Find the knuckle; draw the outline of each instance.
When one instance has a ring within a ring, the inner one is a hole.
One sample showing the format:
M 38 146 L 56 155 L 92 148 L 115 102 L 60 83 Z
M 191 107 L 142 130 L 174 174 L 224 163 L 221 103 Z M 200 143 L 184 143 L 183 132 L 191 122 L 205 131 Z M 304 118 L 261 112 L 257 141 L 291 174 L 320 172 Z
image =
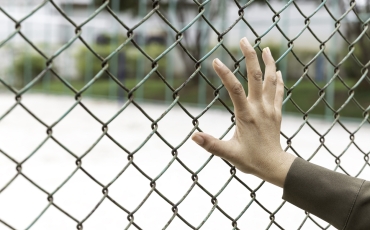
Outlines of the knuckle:
M 276 117 L 275 116 L 275 114 L 273 110 L 269 109 L 270 110 L 266 110 L 266 113 L 267 117 L 272 118 Z
M 271 68 L 271 70 L 275 73 L 276 73 L 276 69 L 277 69 L 275 61 L 273 58 L 271 58 L 269 63 L 268 64 L 269 68 Z
M 246 58 L 250 59 L 251 58 L 256 58 L 257 56 L 257 54 L 255 50 L 254 49 L 250 49 L 250 51 L 249 49 L 247 53 L 246 51 Z
M 257 122 L 256 123 L 256 118 L 252 116 L 249 116 L 244 118 L 245 122 L 252 124 L 256 124 Z
M 275 87 L 277 84 L 277 80 L 276 76 L 274 76 L 270 75 L 266 77 L 266 80 L 273 84 Z
M 254 80 L 258 81 L 262 81 L 262 74 L 261 70 L 255 70 L 251 72 L 251 74 L 254 79 Z
M 217 146 L 215 141 L 211 141 L 206 147 L 206 150 L 209 152 L 213 153 L 217 151 Z
M 275 116 L 275 111 L 274 107 L 270 105 L 267 101 L 264 101 L 263 105 L 262 106 L 261 111 L 263 115 L 263 117 L 270 118 L 274 118 Z
M 232 93 L 236 95 L 242 95 L 244 93 L 244 89 L 240 82 L 236 82 L 238 83 L 234 83 L 234 85 L 232 87 Z
M 276 87 L 276 92 L 278 96 L 283 97 L 284 93 L 284 86 L 280 84 L 279 84 L 277 88 Z
M 251 124 L 256 124 L 257 122 L 256 117 L 254 113 L 251 113 L 247 114 L 243 116 L 238 117 L 238 119 L 239 119 L 243 122 Z

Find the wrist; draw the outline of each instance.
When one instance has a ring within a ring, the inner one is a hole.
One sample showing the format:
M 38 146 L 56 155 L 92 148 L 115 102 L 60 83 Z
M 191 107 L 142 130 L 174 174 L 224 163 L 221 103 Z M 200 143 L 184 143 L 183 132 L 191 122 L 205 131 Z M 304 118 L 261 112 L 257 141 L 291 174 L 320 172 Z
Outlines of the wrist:
M 262 179 L 275 185 L 283 188 L 287 174 L 293 162 L 296 157 L 293 155 L 282 150 L 274 154 L 271 154 L 269 159 L 266 159 L 264 167 L 259 170 L 254 175 Z

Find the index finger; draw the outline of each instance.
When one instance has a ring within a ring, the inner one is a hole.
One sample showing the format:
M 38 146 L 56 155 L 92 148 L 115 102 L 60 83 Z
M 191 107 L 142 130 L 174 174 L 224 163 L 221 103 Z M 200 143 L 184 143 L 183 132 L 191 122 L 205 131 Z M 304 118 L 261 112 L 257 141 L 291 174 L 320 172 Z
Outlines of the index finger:
M 257 55 L 255 50 L 254 49 L 245 37 L 241 39 L 240 43 L 240 47 L 246 60 L 247 73 L 248 77 L 248 99 L 255 100 L 260 100 L 262 96 L 262 87 L 263 83 L 262 78 L 262 71 L 261 71 Z
M 240 112 L 245 111 L 244 110 L 246 106 L 247 100 L 244 89 L 242 85 L 236 77 L 231 71 L 228 67 L 226 67 L 217 57 L 213 62 L 213 66 L 217 74 L 221 79 L 230 96 L 232 101 L 234 105 L 236 114 Z

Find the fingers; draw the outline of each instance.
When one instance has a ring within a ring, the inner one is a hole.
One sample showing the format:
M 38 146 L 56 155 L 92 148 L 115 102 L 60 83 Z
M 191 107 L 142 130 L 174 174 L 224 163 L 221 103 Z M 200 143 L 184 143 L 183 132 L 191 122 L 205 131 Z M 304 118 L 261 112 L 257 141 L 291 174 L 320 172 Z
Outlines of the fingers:
M 262 91 L 262 74 L 256 52 L 246 38 L 242 38 L 240 42 L 240 47 L 245 57 L 246 61 L 248 80 L 248 99 L 253 100 L 257 100 L 257 101 L 261 99 Z
M 239 81 L 235 76 L 219 59 L 215 59 L 213 62 L 213 66 L 216 72 L 221 79 L 229 94 L 233 102 L 235 109 L 236 113 L 241 112 L 245 109 L 247 100 L 246 97 L 245 92 L 243 87 Z
M 282 75 L 280 71 L 276 72 L 277 81 L 275 97 L 274 101 L 275 111 L 282 113 L 281 112 L 282 106 L 284 94 L 284 83 L 282 77 Z
M 199 133 L 195 133 L 192 137 L 192 140 L 209 152 L 215 155 L 225 159 L 230 159 L 230 153 L 233 148 L 231 145 L 230 141 L 222 141 L 218 139 L 217 139 L 210 135 L 205 133 L 197 132 Z
M 265 64 L 265 78 L 263 84 L 263 96 L 267 103 L 271 104 L 269 105 L 274 105 L 274 101 L 276 90 L 277 79 L 276 78 L 276 67 L 275 62 L 272 56 L 269 48 L 268 47 L 263 49 L 262 57 Z

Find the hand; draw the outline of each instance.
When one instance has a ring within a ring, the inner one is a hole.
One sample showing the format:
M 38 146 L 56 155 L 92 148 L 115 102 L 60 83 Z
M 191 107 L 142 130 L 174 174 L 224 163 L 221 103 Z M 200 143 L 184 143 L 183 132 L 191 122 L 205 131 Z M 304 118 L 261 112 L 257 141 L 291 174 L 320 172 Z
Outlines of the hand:
M 245 57 L 246 61 L 248 81 L 248 98 L 242 85 L 234 75 L 220 60 L 216 59 L 213 62 L 213 67 L 218 75 L 221 79 L 231 98 L 234 105 L 236 126 L 235 132 L 232 138 L 228 141 L 223 141 L 201 132 L 195 133 L 191 138 L 197 143 L 211 153 L 228 161 L 243 172 L 255 175 L 278 186 L 283 187 L 286 175 L 295 157 L 292 155 L 283 151 L 280 144 L 281 110 L 284 91 L 284 85 L 280 71 L 276 72 L 275 62 L 268 47 L 264 49 L 262 55 L 263 60 L 265 64 L 265 78 L 263 82 L 262 74 L 256 53 L 246 38 L 240 40 L 240 47 Z

